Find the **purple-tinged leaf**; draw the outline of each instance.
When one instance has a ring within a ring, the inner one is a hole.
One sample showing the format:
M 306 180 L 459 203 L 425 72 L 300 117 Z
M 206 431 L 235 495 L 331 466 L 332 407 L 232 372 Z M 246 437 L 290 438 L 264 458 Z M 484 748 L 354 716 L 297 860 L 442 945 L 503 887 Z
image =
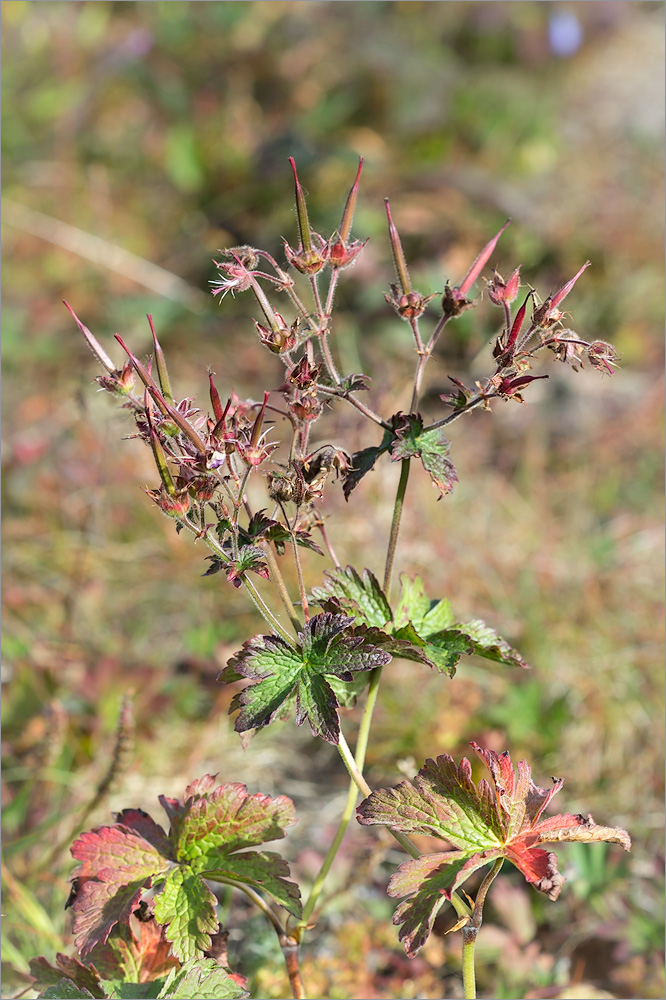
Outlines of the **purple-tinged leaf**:
M 148 878 L 138 879 L 128 884 L 115 881 L 104 881 L 91 878 L 82 885 L 72 907 L 75 917 L 73 928 L 77 950 L 82 958 L 89 954 L 96 945 L 105 943 L 112 929 L 119 923 L 127 924 L 133 911 L 138 905 L 145 890 L 150 887 L 152 881 Z M 104 869 L 103 873 L 111 877 L 114 869 Z
M 419 457 L 426 471 L 442 496 L 450 492 L 458 478 L 454 466 L 446 457 L 449 451 L 449 443 L 441 427 L 424 431 L 422 418 L 418 413 L 408 415 L 397 415 L 401 419 L 395 423 L 397 439 L 391 447 L 391 457 L 393 461 L 400 461 L 415 457 Z
M 366 474 L 371 471 L 379 457 L 384 453 L 388 451 L 395 438 L 393 431 L 385 430 L 382 440 L 378 446 L 365 448 L 353 454 L 351 460 L 351 469 L 343 474 L 343 491 L 344 497 L 348 501 L 351 493 Z
M 325 602 L 334 597 L 341 612 L 354 616 L 355 624 L 382 627 L 392 619 L 392 612 L 386 597 L 375 576 L 367 569 L 363 569 L 362 578 L 352 566 L 326 571 L 323 585 L 312 589 L 312 602 L 317 603 Z
M 355 672 L 371 670 L 390 661 L 390 654 L 364 642 L 363 637 L 355 637 L 351 629 L 354 619 L 344 615 L 324 613 L 310 619 L 298 637 L 299 647 L 293 647 L 278 636 L 258 636 L 244 644 L 243 649 L 228 662 L 233 671 L 255 682 L 241 692 L 237 702 L 241 710 L 235 722 L 236 731 L 241 732 L 266 726 L 278 716 L 288 699 L 296 697 L 296 720 L 299 725 L 307 720 L 313 733 L 335 744 L 339 738 L 338 702 L 333 691 L 325 679 L 326 675 L 333 675 L 344 681 L 351 681 Z
M 64 978 L 70 980 L 78 987 L 83 987 L 88 991 L 88 995 L 99 999 L 104 998 L 105 994 L 100 984 L 100 976 L 97 969 L 90 965 L 85 965 L 76 959 L 60 953 L 56 953 L 56 966 L 51 965 L 44 957 L 31 959 L 29 963 L 30 973 L 35 980 L 32 988 L 36 990 L 57 984 Z

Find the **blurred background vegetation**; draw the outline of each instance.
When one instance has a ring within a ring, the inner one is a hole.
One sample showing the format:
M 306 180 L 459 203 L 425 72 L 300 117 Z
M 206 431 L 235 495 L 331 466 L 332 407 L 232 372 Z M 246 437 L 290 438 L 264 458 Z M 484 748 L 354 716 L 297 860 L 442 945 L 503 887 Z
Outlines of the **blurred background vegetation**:
M 555 773 L 567 779 L 560 806 L 630 830 L 635 850 L 626 858 L 604 845 L 560 851 L 567 882 L 557 905 L 542 900 L 507 872 L 499 881 L 480 940 L 480 994 L 495 997 L 663 997 L 662 471 L 664 66 L 663 4 L 652 2 L 102 2 L 2 3 L 4 623 L 3 650 L 4 996 L 25 989 L 28 958 L 73 950 L 65 904 L 71 837 L 128 805 L 157 813 L 156 794 L 179 795 L 188 781 L 206 772 L 294 798 L 301 820 L 283 848 L 304 884 L 316 872 L 345 798 L 346 777 L 334 752 L 291 725 L 259 735 L 243 754 L 226 718 L 229 696 L 214 680 L 227 657 L 262 624 L 221 576 L 202 578 L 204 553 L 177 536 L 141 491 L 156 476 L 125 415 L 91 383 L 98 370 L 60 301 L 66 298 L 119 362 L 112 334 L 119 331 L 141 356 L 148 351 L 147 311 L 152 313 L 180 395 L 205 396 L 207 364 L 217 373 L 221 391 L 256 397 L 281 381 L 279 362 L 257 346 L 245 297 L 218 304 L 207 292 L 217 248 L 246 242 L 281 254 L 281 237 L 296 238 L 288 155 L 296 158 L 316 229 L 333 231 L 360 154 L 366 157 L 354 234 L 371 239 L 359 264 L 344 276 L 334 341 L 343 369 L 373 376 L 372 405 L 386 415 L 406 406 L 404 383 L 412 364 L 411 341 L 382 299 L 392 275 L 381 199 L 389 195 L 417 286 L 427 293 L 459 279 L 480 248 L 509 215 L 513 221 L 497 250 L 497 267 L 507 275 L 515 266 L 545 297 L 589 259 L 593 262 L 566 303 L 581 336 L 614 342 L 623 367 L 612 379 L 549 364 L 550 381 L 535 383 L 524 407 L 507 402 L 452 427 L 452 454 L 461 482 L 442 502 L 415 475 L 398 556 L 400 570 L 425 575 L 432 595 L 447 595 L 461 616 L 481 616 L 504 632 L 534 666 L 521 676 L 468 662 L 451 683 L 398 663 L 386 677 L 371 744 L 368 779 L 374 786 L 414 772 L 428 754 L 466 754 L 469 738 L 530 760 L 539 784 Z M 330 898 L 305 951 L 304 972 L 312 996 L 371 998 L 459 996 L 458 942 L 447 913 L 420 957 L 409 963 L 398 945 L 384 886 L 400 855 L 373 834 L 353 829 L 333 870 Z M 336 485 L 327 489 L 330 529 L 341 559 L 380 572 L 397 471 L 385 463 L 359 487 L 347 508 Z M 447 373 L 469 381 L 484 374 L 499 315 L 487 302 L 448 329 L 428 383 L 425 411 L 441 415 Z M 235 898 L 223 901 L 233 963 L 251 978 L 252 996 L 287 995 L 272 933 Z M 120 699 L 132 690 L 137 724 L 135 758 L 110 797 L 83 816 L 109 763 Z M 350 448 L 372 444 L 352 412 L 338 406 L 321 432 Z M 317 583 L 323 565 L 313 555 L 306 572 Z

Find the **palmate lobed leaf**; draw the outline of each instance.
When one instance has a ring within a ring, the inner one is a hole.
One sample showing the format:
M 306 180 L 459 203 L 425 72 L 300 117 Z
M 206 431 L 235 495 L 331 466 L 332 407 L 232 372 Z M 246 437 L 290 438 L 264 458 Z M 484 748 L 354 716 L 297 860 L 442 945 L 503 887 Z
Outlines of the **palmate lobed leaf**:
M 250 994 L 212 958 L 186 961 L 181 968 L 172 970 L 166 980 L 157 1000 L 209 1000 L 246 1000 Z
M 397 438 L 391 446 L 391 461 L 400 461 L 417 456 L 431 479 L 433 484 L 439 491 L 441 497 L 451 492 L 458 478 L 455 468 L 446 456 L 449 452 L 449 441 L 445 436 L 442 428 L 424 429 L 421 414 L 396 414 L 393 419 Z
M 176 957 L 184 961 L 202 955 L 211 945 L 211 934 L 217 931 L 216 900 L 205 880 L 224 868 L 227 877 L 266 892 L 298 918 L 301 914 L 299 887 L 288 880 L 289 865 L 272 852 L 235 852 L 285 836 L 285 827 L 295 824 L 293 804 L 286 796 L 249 795 L 245 786 L 236 782 L 215 787 L 215 776 L 207 775 L 189 785 L 182 800 L 161 797 L 161 801 L 171 820 L 169 836 L 142 810 L 126 810 L 117 817 L 123 822 L 86 833 L 73 845 L 72 852 L 80 862 L 72 895 L 77 946 L 82 956 L 93 952 L 113 967 L 113 951 L 105 944 L 112 930 L 121 924 L 120 936 L 128 946 L 139 944 L 129 928 L 130 918 L 139 905 L 146 890 L 152 887 L 158 890 L 154 898 L 154 917 L 162 927 Z M 134 956 L 125 953 L 117 959 L 130 961 Z
M 215 909 L 217 899 L 204 880 L 192 871 L 185 868 L 178 868 L 169 874 L 161 891 L 155 896 L 154 909 L 156 921 L 165 926 L 167 940 L 171 942 L 173 952 L 179 960 L 183 961 L 200 956 L 211 947 L 211 935 L 218 930 L 218 922 Z
M 356 636 L 351 629 L 354 619 L 345 615 L 325 612 L 311 618 L 298 635 L 298 644 L 292 646 L 279 636 L 255 636 L 231 659 L 221 679 L 236 676 L 245 677 L 255 682 L 243 690 L 231 706 L 241 708 L 235 723 L 235 730 L 241 733 L 266 726 L 279 717 L 286 702 L 295 696 L 297 725 L 307 721 L 313 733 L 336 745 L 339 739 L 338 699 L 326 676 L 351 683 L 355 673 L 371 670 L 390 661 L 391 654 L 365 641 L 362 636 Z
M 448 754 L 428 760 L 413 780 L 402 782 L 396 787 L 374 791 L 356 811 L 361 825 L 384 825 L 399 831 L 438 837 L 455 849 L 405 862 L 390 879 L 389 895 L 409 897 L 398 906 L 393 922 L 401 925 L 400 937 L 408 954 L 413 957 L 427 939 L 439 909 L 474 871 L 503 857 L 512 862 L 530 884 L 553 900 L 558 896 L 565 878 L 558 872 L 556 855 L 542 849 L 539 844 L 566 841 L 606 841 L 620 844 L 629 851 L 631 839 L 623 829 L 597 826 L 590 816 L 563 814 L 542 820 L 542 813 L 563 784 L 557 778 L 549 791 L 534 784 L 528 764 L 523 760 L 514 767 L 507 752 L 501 754 L 470 744 L 491 772 L 491 783 L 483 779 L 474 785 L 470 762 L 464 757 L 458 765 Z
M 112 980 L 123 980 L 127 982 L 146 982 L 166 976 L 171 969 L 179 964 L 177 960 L 171 953 L 171 946 L 164 933 L 164 928 L 158 924 L 153 916 L 142 916 L 140 920 L 133 914 L 128 925 L 120 924 L 113 928 L 105 944 L 96 946 L 88 956 L 88 961 L 96 968 L 103 979 Z

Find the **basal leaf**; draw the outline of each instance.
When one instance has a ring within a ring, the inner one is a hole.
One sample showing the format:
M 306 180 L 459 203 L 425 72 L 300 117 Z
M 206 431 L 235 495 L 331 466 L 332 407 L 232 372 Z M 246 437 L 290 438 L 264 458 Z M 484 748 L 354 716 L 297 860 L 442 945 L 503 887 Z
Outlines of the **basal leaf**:
M 285 828 L 296 824 L 293 802 L 285 796 L 272 797 L 259 793 L 250 796 L 245 785 L 240 783 L 227 783 L 201 793 L 195 788 L 185 800 L 185 809 L 178 829 L 177 850 L 179 860 L 198 862 L 214 856 L 219 859 L 220 855 L 286 837 Z
M 204 872 L 207 877 L 214 879 L 219 876 L 235 879 L 265 892 L 299 919 L 302 911 L 299 886 L 289 879 L 290 871 L 288 863 L 274 852 L 245 851 L 239 854 L 219 856 L 217 866 L 213 855 L 206 858 Z
M 149 841 L 142 834 L 128 826 L 120 824 L 113 826 L 100 827 L 84 834 L 73 843 L 71 850 L 73 857 L 81 862 L 74 873 L 74 877 L 100 877 L 100 871 L 108 868 L 116 873 L 113 880 L 125 884 L 138 878 L 144 878 L 167 870 L 172 859 L 169 843 L 163 830 L 146 817 L 157 840 L 159 847 Z M 170 851 L 168 856 L 161 854 L 162 850 Z
M 54 984 L 46 988 L 39 996 L 38 1000 L 74 1000 L 92 1000 L 93 996 L 88 990 L 83 987 L 76 984 L 70 979 L 63 977 Z M 105 992 L 102 996 L 106 996 Z
M 318 603 L 334 598 L 341 611 L 354 616 L 357 624 L 364 624 L 381 628 L 392 618 L 392 612 L 385 595 L 376 578 L 368 569 L 364 569 L 362 578 L 351 565 L 345 569 L 341 568 L 326 572 L 323 586 L 313 588 L 312 595 L 313 602 Z
M 563 783 L 557 779 L 550 790 L 534 785 L 528 763 L 521 761 L 514 767 L 507 752 L 501 754 L 470 744 L 490 770 L 491 784 L 483 779 L 476 786 L 471 778 L 471 765 L 465 757 L 458 765 L 448 754 L 428 760 L 413 780 L 388 789 L 378 789 L 362 802 L 356 813 L 362 825 L 382 825 L 408 833 L 420 833 L 440 838 L 455 849 L 405 862 L 390 879 L 389 894 L 408 897 L 396 909 L 393 923 L 402 924 L 400 936 L 410 957 L 414 955 L 426 940 L 441 904 L 476 870 L 504 857 L 514 864 L 530 884 L 550 898 L 556 900 L 565 878 L 557 871 L 557 857 L 537 845 L 562 841 L 618 843 L 629 851 L 631 842 L 625 830 L 597 826 L 590 816 L 566 814 L 543 819 L 541 815 Z
M 120 980 L 138 983 L 150 981 L 165 976 L 178 962 L 171 954 L 171 946 L 164 935 L 163 929 L 152 916 L 138 919 L 133 914 L 128 925 L 118 924 L 111 932 L 105 944 L 96 946 L 88 957 L 104 980 Z
M 29 963 L 30 973 L 35 980 L 33 988 L 38 989 L 57 985 L 61 980 L 66 979 L 79 987 L 85 988 L 89 997 L 104 999 L 105 993 L 100 984 L 100 976 L 96 968 L 82 963 L 77 959 L 68 956 L 62 953 L 56 953 L 56 966 L 51 965 L 44 957 L 31 959 Z
M 178 868 L 169 874 L 160 893 L 155 896 L 154 905 L 155 919 L 166 927 L 166 937 L 172 943 L 173 953 L 183 962 L 195 957 L 200 957 L 211 945 L 211 934 L 217 932 L 218 924 L 215 909 L 217 899 L 201 877 L 184 868 Z
M 115 874 L 113 868 L 101 869 L 100 874 L 108 877 L 105 881 L 91 878 L 82 885 L 73 903 L 75 944 L 81 957 L 88 955 L 96 945 L 105 943 L 111 931 L 119 922 L 127 924 L 133 911 L 138 905 L 146 888 L 150 887 L 151 879 L 142 878 L 126 884 L 121 881 L 111 880 Z
M 399 461 L 415 457 L 419 457 L 425 470 L 442 496 L 450 492 L 458 478 L 454 466 L 447 458 L 449 450 L 449 443 L 441 427 L 424 431 L 422 417 L 418 414 L 400 415 L 400 422 L 396 421 L 396 439 L 391 446 L 391 457 L 393 461 Z
M 209 1000 L 246 1000 L 250 995 L 214 959 L 192 959 L 183 964 L 181 968 L 172 970 L 158 996 L 157 1000 Z

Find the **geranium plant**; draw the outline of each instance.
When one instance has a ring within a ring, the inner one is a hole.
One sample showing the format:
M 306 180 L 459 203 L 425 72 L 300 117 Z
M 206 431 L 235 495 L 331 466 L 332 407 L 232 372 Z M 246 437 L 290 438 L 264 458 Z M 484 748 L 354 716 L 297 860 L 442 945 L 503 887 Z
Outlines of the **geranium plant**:
M 248 895 L 279 935 L 293 997 L 306 997 L 298 959 L 333 861 L 354 812 L 362 826 L 386 826 L 409 856 L 389 881 L 388 893 L 401 899 L 393 917 L 407 954 L 413 957 L 425 942 L 441 907 L 453 906 L 462 935 L 464 994 L 475 997 L 474 948 L 489 887 L 506 859 L 538 890 L 554 901 L 562 888 L 556 857 L 540 845 L 565 841 L 606 841 L 631 846 L 625 831 L 596 825 L 590 816 L 545 813 L 562 780 L 547 790 L 533 783 L 529 765 L 472 743 L 491 776 L 474 784 L 470 762 L 443 755 L 427 761 L 413 780 L 372 791 L 362 774 L 383 670 L 398 658 L 453 679 L 460 657 L 474 655 L 518 670 L 528 665 L 500 634 L 480 619 L 462 620 L 446 598 L 432 599 L 423 580 L 403 574 L 394 588 L 397 545 L 407 485 L 414 467 L 444 498 L 458 482 L 445 429 L 462 416 L 495 402 L 523 402 L 532 382 L 549 376 L 533 373 L 535 360 L 545 354 L 575 369 L 585 364 L 611 375 L 616 362 L 613 346 L 598 340 L 588 342 L 564 325 L 563 303 L 590 262 L 544 300 L 530 287 L 522 293 L 519 267 L 506 280 L 495 270 L 486 283 L 486 296 L 500 311 L 500 331 L 489 357 L 487 376 L 470 385 L 451 377 L 452 389 L 441 396 L 442 414 L 429 423 L 420 411 L 424 373 L 444 328 L 477 303 L 471 292 L 493 257 L 507 221 L 485 246 L 462 279 L 433 295 L 415 289 L 388 201 L 385 212 L 396 275 L 385 300 L 405 326 L 416 350 L 409 411 L 380 414 L 369 404 L 371 381 L 366 374 L 342 372 L 335 358 L 334 299 L 343 271 L 357 260 L 366 242 L 351 237 L 362 159 L 336 232 L 325 236 L 312 230 L 302 187 L 292 158 L 298 226 L 296 245 L 284 244 L 285 264 L 260 248 L 241 246 L 222 251 L 212 292 L 218 298 L 247 292 L 257 302 L 256 343 L 273 354 L 284 370 L 279 388 L 245 400 L 221 392 L 209 373 L 209 407 L 178 397 L 151 319 L 152 359 L 147 364 L 117 335 L 123 354 L 118 364 L 68 306 L 104 371 L 97 383 L 121 402 L 154 456 L 157 478 L 147 495 L 176 525 L 208 548 L 206 574 L 218 574 L 246 593 L 266 622 L 268 632 L 250 637 L 222 671 L 220 683 L 238 685 L 230 707 L 241 740 L 290 716 L 337 749 L 350 774 L 349 797 L 318 875 L 304 903 L 285 861 L 262 845 L 283 837 L 296 816 L 288 798 L 253 794 L 227 774 L 192 781 L 182 799 L 160 798 L 169 820 L 168 831 L 140 809 L 125 809 L 112 824 L 80 835 L 71 850 L 78 863 L 70 898 L 79 960 L 58 956 L 55 967 L 40 958 L 31 967 L 42 996 L 155 996 L 248 997 L 242 977 L 229 970 L 213 885 L 222 883 Z M 346 500 L 379 460 L 399 464 L 399 478 L 382 574 L 362 565 L 342 566 L 336 555 L 324 511 L 324 492 L 339 480 Z M 354 452 L 325 437 L 325 413 L 334 402 L 354 408 L 369 428 L 368 446 Z M 442 840 L 442 852 L 421 856 L 408 836 L 422 833 Z M 359 722 L 356 746 L 351 750 L 344 734 L 346 714 L 353 710 Z M 481 868 L 486 874 L 473 900 L 462 887 Z M 281 564 L 292 559 L 298 593 L 290 593 Z M 263 488 L 263 504 L 250 501 L 249 482 Z

